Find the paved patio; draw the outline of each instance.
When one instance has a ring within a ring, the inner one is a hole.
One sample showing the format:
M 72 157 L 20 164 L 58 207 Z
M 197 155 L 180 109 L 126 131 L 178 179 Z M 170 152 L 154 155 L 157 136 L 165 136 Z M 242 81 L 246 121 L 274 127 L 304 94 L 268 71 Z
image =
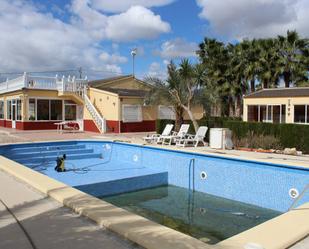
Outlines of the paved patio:
M 57 202 L 36 191 L 26 184 L 14 178 L 6 173 L 0 171 L 0 197 L 11 210 L 26 229 L 36 244 L 37 248 L 114 248 L 137 248 L 137 246 L 126 240 L 104 229 L 97 226 L 93 223 L 85 218 L 78 216 L 68 209 L 63 207 Z M 114 134 L 102 134 L 88 132 L 82 133 L 68 133 L 60 134 L 55 131 L 18 131 L 4 128 L 0 128 L 0 144 L 10 143 L 29 142 L 59 140 L 88 139 L 115 140 L 139 144 L 144 144 L 142 138 L 146 133 Z M 16 249 L 23 248 L 23 249 L 32 248 L 24 234 L 12 216 L 0 202 L 0 211 L 1 215 L 0 224 L 0 245 L 1 249 L 12 248 Z M 295 163 L 309 167 L 309 155 L 297 156 L 292 156 L 264 153 L 260 153 L 231 150 L 215 150 L 205 147 L 187 148 L 186 150 L 205 153 L 210 153 L 263 160 L 269 162 Z M 291 248 L 295 249 L 302 249 L 309 248 L 309 237 L 308 237 Z
M 9 191 L 0 191 L 0 198 L 16 217 L 28 233 L 37 249 L 43 248 L 48 249 L 70 248 L 79 249 L 89 248 L 93 249 L 100 248 L 131 249 L 136 248 L 140 248 L 132 243 L 103 228 L 99 227 L 89 220 L 74 213 L 70 209 L 62 207 L 59 203 L 52 199 L 43 195 L 26 184 L 1 171 L 0 172 L 0 189 L 9 189 Z M 0 201 L 0 211 L 1 215 L 0 224 L 0 249 L 31 249 L 33 248 L 21 228 L 6 207 Z

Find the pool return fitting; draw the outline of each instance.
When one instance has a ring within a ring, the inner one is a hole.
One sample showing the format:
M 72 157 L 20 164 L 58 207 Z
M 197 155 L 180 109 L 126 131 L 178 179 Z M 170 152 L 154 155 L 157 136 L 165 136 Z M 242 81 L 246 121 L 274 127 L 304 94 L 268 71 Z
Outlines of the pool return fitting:
M 289 208 L 288 211 L 292 210 L 295 206 L 298 201 L 302 198 L 307 190 L 309 190 L 309 184 L 307 184 L 302 191 L 294 200 L 292 204 Z

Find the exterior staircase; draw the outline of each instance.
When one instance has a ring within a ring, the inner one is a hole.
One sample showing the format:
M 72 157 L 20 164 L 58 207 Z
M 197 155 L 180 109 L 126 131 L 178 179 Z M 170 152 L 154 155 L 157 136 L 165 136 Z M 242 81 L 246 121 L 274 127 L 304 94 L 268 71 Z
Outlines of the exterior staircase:
M 106 121 L 97 110 L 95 106 L 94 106 L 89 98 L 85 92 L 84 96 L 85 106 L 91 115 L 91 116 L 97 127 L 101 133 L 105 133 L 106 131 Z

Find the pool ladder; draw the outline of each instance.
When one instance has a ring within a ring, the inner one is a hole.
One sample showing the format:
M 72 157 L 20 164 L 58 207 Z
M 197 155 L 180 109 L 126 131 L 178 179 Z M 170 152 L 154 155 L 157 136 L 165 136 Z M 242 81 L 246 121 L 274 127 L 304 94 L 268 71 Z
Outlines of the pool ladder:
M 195 160 L 193 157 L 191 160 L 190 158 L 189 169 L 189 185 L 188 187 L 189 191 L 192 190 L 192 192 L 195 192 Z M 192 181 L 192 187 L 191 184 L 191 179 Z
M 309 184 L 307 184 L 299 195 L 293 202 L 289 208 L 288 211 L 292 210 L 295 206 L 298 201 L 302 198 L 307 190 L 309 190 Z

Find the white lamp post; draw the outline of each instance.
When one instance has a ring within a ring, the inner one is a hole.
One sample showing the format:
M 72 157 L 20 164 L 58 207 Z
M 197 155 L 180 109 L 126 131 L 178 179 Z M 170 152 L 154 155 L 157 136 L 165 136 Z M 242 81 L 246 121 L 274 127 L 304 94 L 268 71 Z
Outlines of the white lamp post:
M 133 77 L 135 77 L 135 57 L 137 54 L 137 48 L 134 48 L 131 52 L 131 54 L 133 62 Z

